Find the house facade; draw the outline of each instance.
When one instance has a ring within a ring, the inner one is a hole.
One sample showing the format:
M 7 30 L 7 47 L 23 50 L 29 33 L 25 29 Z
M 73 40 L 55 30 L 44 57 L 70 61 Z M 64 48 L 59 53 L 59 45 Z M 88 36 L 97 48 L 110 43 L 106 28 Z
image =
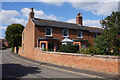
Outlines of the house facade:
M 29 19 L 24 30 L 22 34 L 22 51 L 25 53 L 33 54 L 31 53 L 33 52 L 35 48 L 45 49 L 48 50 L 52 50 L 56 51 L 60 49 L 61 45 L 65 45 L 70 44 L 75 45 L 79 45 L 79 48 L 83 48 L 88 46 L 87 45 L 88 42 L 92 44 L 93 46 L 94 44 L 94 40 L 96 37 L 97 36 L 101 34 L 102 30 L 103 29 L 99 28 L 93 27 L 83 26 L 82 21 L 82 17 L 81 13 L 78 13 L 76 19 L 76 23 L 71 23 L 56 21 L 51 20 L 47 20 L 36 18 L 34 18 L 34 11 L 32 7 L 31 10 L 29 14 Z
M 0 48 L 4 47 L 3 46 L 4 44 L 5 47 L 9 47 L 10 46 L 7 39 L 0 39 Z

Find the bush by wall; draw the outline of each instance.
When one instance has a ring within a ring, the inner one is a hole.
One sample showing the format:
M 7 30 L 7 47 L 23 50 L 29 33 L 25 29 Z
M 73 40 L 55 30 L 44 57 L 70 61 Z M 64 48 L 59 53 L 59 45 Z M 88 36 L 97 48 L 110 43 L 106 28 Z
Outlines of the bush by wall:
M 99 53 L 96 48 L 91 46 L 92 47 L 90 47 L 86 49 L 82 49 L 82 48 L 76 53 L 87 54 L 96 55 L 94 54 L 99 55 Z
M 98 54 L 98 52 L 96 48 L 94 47 L 90 47 L 84 51 L 85 54 L 89 54 L 93 55 Z
M 73 45 L 62 45 L 60 49 L 61 52 L 74 53 L 75 53 L 79 50 L 79 46 Z
M 14 47 L 11 47 L 11 51 L 14 52 Z

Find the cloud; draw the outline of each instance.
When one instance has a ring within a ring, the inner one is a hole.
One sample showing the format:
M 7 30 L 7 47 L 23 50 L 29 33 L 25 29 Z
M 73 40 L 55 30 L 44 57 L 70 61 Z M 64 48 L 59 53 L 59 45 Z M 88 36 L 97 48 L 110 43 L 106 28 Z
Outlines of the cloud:
M 86 11 L 91 11 L 93 14 L 98 15 L 107 15 L 111 14 L 112 11 L 118 11 L 118 4 L 119 0 L 98 0 L 100 1 L 92 0 L 3 0 L 3 2 L 41 2 L 52 5 L 59 6 L 64 5 L 62 4 L 66 2 L 71 4 L 74 8 L 79 9 Z
M 0 29 L 6 29 L 8 27 L 0 26 Z
M 96 0 L 98 1 L 94 0 L 2 0 L 2 2 L 118 2 L 120 0 Z
M 81 9 L 85 11 L 91 11 L 93 14 L 98 15 L 107 15 L 111 14 L 112 11 L 118 11 L 118 3 L 116 2 L 70 2 L 70 5 L 71 3 L 73 7 L 79 9 Z
M 2 25 L 9 25 L 13 23 L 19 23 L 23 25 L 25 25 L 27 21 L 23 19 L 19 19 L 15 17 L 20 16 L 20 13 L 15 10 L 1 10 L 0 15 L 0 22 L 2 22 Z
M 57 20 L 57 17 L 52 14 L 51 15 L 47 15 L 41 10 L 34 10 L 35 14 L 35 17 L 38 18 L 48 19 Z M 23 17 L 24 15 L 27 19 L 29 16 L 30 9 L 28 8 L 24 8 L 20 11 L 23 13 Z
M 19 12 L 15 10 L 1 10 L 0 13 L 0 22 L 2 22 L 2 25 L 9 25 L 13 23 L 19 23 L 25 26 L 28 20 L 29 16 L 30 9 L 28 8 L 25 8 L 21 9 L 21 12 Z M 52 20 L 50 19 L 55 20 L 59 20 L 60 19 L 58 16 L 58 18 L 52 14 L 48 15 L 47 15 L 41 10 L 35 10 L 35 17 L 37 18 L 48 19 Z M 20 14 L 21 13 L 23 14 Z M 19 18 L 20 17 L 22 18 Z
M 65 22 L 73 23 L 76 23 L 76 19 L 70 19 Z
M 83 25 L 86 26 L 96 27 L 100 27 L 101 26 L 99 20 L 83 20 Z M 76 19 L 70 19 L 65 22 L 73 23 L 76 23 Z
M 83 23 L 84 26 L 88 26 L 95 27 L 100 27 L 101 26 L 99 21 L 101 20 L 84 20 Z
M 3 26 L 0 26 L 0 33 L 1 31 L 0 35 L 0 39 L 3 39 L 5 35 L 5 30 L 6 32 L 7 27 Z

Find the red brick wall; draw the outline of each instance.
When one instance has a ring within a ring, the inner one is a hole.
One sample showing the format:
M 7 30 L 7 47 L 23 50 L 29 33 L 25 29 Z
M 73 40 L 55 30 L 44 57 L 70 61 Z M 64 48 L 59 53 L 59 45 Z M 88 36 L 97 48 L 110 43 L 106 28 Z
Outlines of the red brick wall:
M 90 33 L 89 31 L 89 37 L 88 37 L 90 44 L 91 42 L 93 46 L 94 44 L 94 33 Z
M 36 26 L 35 29 L 35 47 L 37 47 L 37 39 L 38 37 L 47 38 L 59 38 L 60 43 L 63 39 L 63 29 L 61 28 L 52 28 L 52 37 L 46 37 L 45 34 L 45 27 L 40 26 Z M 93 44 L 94 44 L 94 35 L 93 37 L 94 33 L 90 33 L 87 31 L 83 31 L 83 39 L 86 40 L 87 40 Z M 77 37 L 77 30 L 75 30 L 69 29 L 69 38 L 72 39 L 80 39 L 78 38 Z
M 101 57 L 89 56 L 91 57 L 76 55 L 77 56 L 73 55 L 65 54 L 60 54 L 60 53 L 58 54 L 46 52 L 42 53 L 41 52 L 37 53 L 36 51 L 36 57 L 35 59 L 39 61 L 50 63 L 64 66 L 72 67 L 80 69 L 95 71 L 109 74 L 116 75 L 118 74 L 118 59 L 106 58 Z
M 29 53 L 25 54 L 20 52 L 21 51 L 21 47 L 20 49 L 19 54 L 22 56 L 33 59 L 38 61 L 50 63 L 63 66 L 71 67 L 80 69 L 93 71 L 98 72 L 110 74 L 115 75 L 119 75 L 120 68 L 119 66 L 120 62 L 118 60 L 120 59 L 118 59 L 116 55 L 116 57 L 112 56 L 102 56 L 104 57 L 97 55 L 92 56 L 88 55 L 81 55 L 77 54 L 77 55 L 71 53 L 71 54 L 62 53 L 56 52 L 52 53 L 54 52 L 41 51 L 40 49 L 35 48 L 34 51 L 34 58 L 32 57 L 33 55 L 33 53 L 31 57 L 30 55 L 31 55 L 30 53 L 28 54 Z
M 22 52 L 19 53 L 19 54 L 29 58 L 33 59 L 35 55 L 34 54 L 34 47 L 35 43 L 34 45 L 35 39 L 35 29 L 34 24 L 31 20 L 30 18 L 29 20 L 22 34 L 22 37 L 23 37 L 23 33 L 24 33 L 24 40 L 22 39 Z M 24 53 L 23 50 L 23 43 L 24 45 Z
M 36 26 L 35 29 L 36 30 L 35 33 L 36 33 L 35 36 L 35 47 L 37 47 L 37 41 L 38 37 L 47 38 L 59 38 L 59 41 L 62 41 L 63 38 L 62 33 L 62 29 L 60 28 L 52 28 L 52 37 L 46 37 L 45 34 L 45 27 L 40 26 Z

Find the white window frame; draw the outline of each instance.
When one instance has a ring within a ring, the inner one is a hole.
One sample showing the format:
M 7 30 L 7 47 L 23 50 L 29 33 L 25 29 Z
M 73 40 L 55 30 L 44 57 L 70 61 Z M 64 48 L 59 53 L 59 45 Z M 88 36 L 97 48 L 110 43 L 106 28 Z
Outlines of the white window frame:
M 45 36 L 47 36 L 51 37 L 52 35 L 52 28 L 48 27 L 46 27 L 45 30 Z M 50 29 L 51 31 L 51 35 L 46 35 L 47 29 Z
M 77 30 L 77 34 L 77 38 L 83 38 L 83 32 L 81 30 Z M 81 37 L 78 36 L 79 33 L 78 32 L 81 32 Z
M 63 29 L 63 37 L 69 37 L 69 33 L 68 29 Z M 67 36 L 64 36 L 64 30 L 67 30 Z

